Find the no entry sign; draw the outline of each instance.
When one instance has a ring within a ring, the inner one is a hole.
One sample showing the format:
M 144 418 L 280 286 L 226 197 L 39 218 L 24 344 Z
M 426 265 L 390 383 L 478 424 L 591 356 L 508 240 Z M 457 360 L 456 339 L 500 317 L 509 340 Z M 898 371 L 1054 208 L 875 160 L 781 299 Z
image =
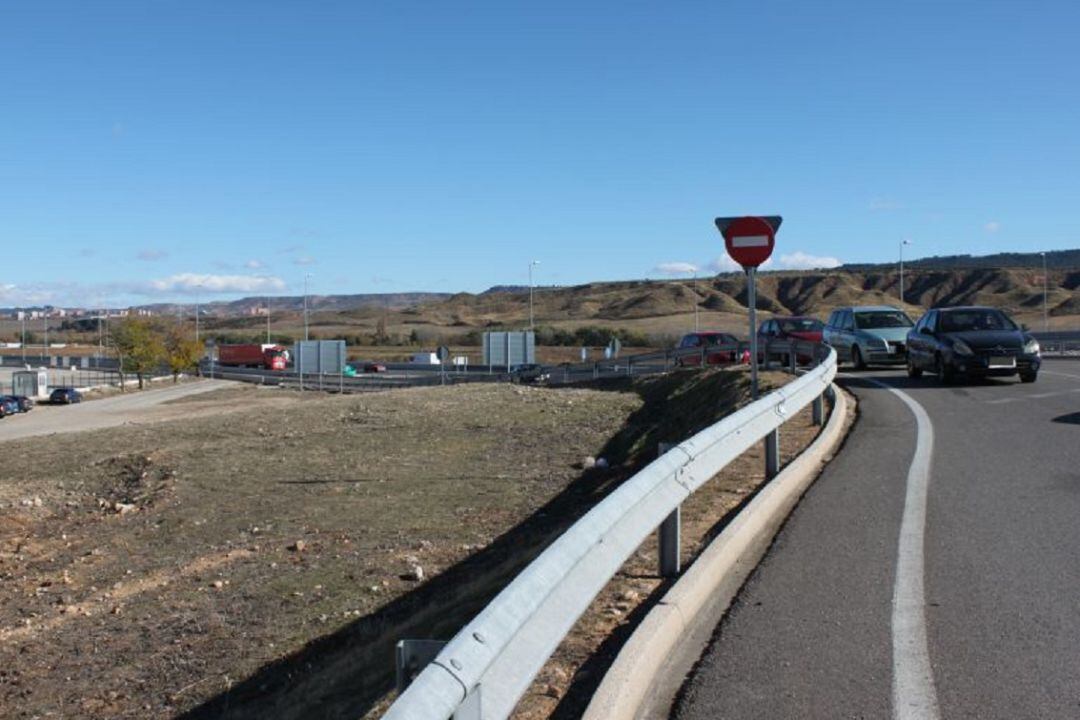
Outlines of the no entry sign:
M 751 395 L 754 400 L 758 398 L 758 354 L 756 324 L 756 269 L 771 256 L 775 242 L 775 234 L 783 220 L 780 216 L 744 216 L 715 218 L 715 225 L 724 237 L 727 253 L 747 271 L 747 292 L 749 323 L 751 383 Z
M 714 222 L 724 237 L 727 252 L 734 260 L 745 268 L 756 268 L 766 261 L 772 254 L 775 242 L 775 233 L 783 219 L 778 216 L 763 217 L 745 216 L 732 218 L 717 218 Z

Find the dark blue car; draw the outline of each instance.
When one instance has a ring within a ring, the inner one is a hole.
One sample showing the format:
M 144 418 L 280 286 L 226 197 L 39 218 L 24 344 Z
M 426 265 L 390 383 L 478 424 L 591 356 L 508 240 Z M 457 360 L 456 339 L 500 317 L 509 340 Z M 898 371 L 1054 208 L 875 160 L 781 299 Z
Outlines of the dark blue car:
M 12 396 L 0 396 L 0 417 L 3 417 L 21 412 L 17 401 Z
M 6 396 L 0 396 L 0 402 L 14 402 L 17 408 L 16 412 L 26 413 L 34 407 L 34 403 L 32 399 L 26 396 L 18 395 L 8 395 Z
M 961 307 L 932 309 L 921 318 L 908 335 L 907 369 L 910 377 L 917 378 L 925 371 L 936 374 L 944 383 L 959 377 L 979 378 L 1017 376 L 1025 383 L 1035 382 L 1041 364 L 1040 347 L 1035 339 L 1000 310 L 991 307 L 967 306 Z
M 50 394 L 49 400 L 50 404 L 70 404 L 82 402 L 82 396 L 80 392 L 74 388 L 66 387 L 60 387 L 53 390 Z

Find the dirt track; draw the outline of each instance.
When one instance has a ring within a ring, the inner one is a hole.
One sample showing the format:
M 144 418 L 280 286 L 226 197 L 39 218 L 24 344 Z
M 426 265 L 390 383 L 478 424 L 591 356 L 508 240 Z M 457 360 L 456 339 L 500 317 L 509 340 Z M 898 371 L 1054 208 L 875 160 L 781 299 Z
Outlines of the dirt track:
M 116 395 L 98 400 L 67 406 L 38 405 L 30 413 L 11 416 L 0 421 L 0 442 L 36 436 L 96 430 L 128 424 L 137 424 L 184 417 L 189 415 L 183 407 L 162 407 L 167 403 L 187 397 L 235 386 L 231 382 L 216 380 L 204 380 L 155 389 Z

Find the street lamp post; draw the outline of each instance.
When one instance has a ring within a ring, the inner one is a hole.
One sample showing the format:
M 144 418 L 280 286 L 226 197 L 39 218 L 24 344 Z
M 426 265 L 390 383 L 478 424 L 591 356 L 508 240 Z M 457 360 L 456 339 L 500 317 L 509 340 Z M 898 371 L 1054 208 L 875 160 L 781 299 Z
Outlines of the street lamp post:
M 270 344 L 271 340 L 271 336 L 270 307 L 270 299 L 268 296 L 265 300 L 266 306 L 265 308 L 266 312 L 266 343 Z
M 21 311 L 20 315 L 21 327 L 21 342 L 20 342 L 22 354 L 22 358 L 25 363 L 26 355 L 26 316 L 25 311 Z
M 1043 294 L 1044 324 L 1044 332 L 1049 332 L 1048 315 L 1048 275 L 1046 255 L 1046 252 L 1041 252 L 1043 267 L 1043 282 L 1044 290 Z
M 540 264 L 540 260 L 532 260 L 529 264 L 529 327 L 530 331 L 534 329 L 534 311 L 533 307 L 534 297 L 533 272 L 533 267 Z
M 195 323 L 195 339 L 197 343 L 200 339 L 200 297 L 199 290 L 203 286 L 200 284 L 196 284 Z
M 697 296 L 697 267 L 694 265 L 692 269 L 693 283 L 692 289 L 694 298 L 694 330 L 695 332 L 699 331 L 699 302 Z
M 308 284 L 311 274 L 305 274 L 304 279 L 303 311 L 304 321 L 304 336 L 305 342 L 309 340 L 308 302 Z
M 904 270 L 903 249 L 905 245 L 911 244 L 911 240 L 903 239 L 899 246 L 899 291 L 901 303 L 902 305 L 905 301 Z

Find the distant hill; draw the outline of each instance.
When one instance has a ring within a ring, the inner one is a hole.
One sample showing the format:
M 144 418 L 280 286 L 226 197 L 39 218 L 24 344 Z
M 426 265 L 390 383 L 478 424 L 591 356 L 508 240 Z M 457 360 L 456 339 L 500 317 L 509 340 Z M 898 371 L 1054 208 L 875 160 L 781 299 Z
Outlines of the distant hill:
M 1001 253 L 983 256 L 960 255 L 924 257 L 905 261 L 905 267 L 935 269 L 966 269 L 987 268 L 998 269 L 1043 268 L 1043 257 L 1039 252 L 1032 253 Z M 1048 269 L 1080 268 L 1080 249 L 1072 250 L 1048 251 L 1045 258 Z M 898 261 L 888 263 L 868 264 L 844 264 L 840 269 L 857 272 L 898 266 Z
M 651 280 L 595 283 L 547 290 L 534 294 L 534 310 L 537 322 L 586 321 L 606 324 L 685 314 L 695 306 L 713 312 L 744 313 L 747 305 L 746 280 L 742 273 L 730 273 L 697 280 Z M 859 304 L 899 304 L 899 278 L 895 265 L 867 271 L 853 271 L 845 268 L 817 271 L 781 271 L 759 274 L 757 285 L 757 309 L 778 314 L 826 316 L 836 306 Z M 1040 268 L 975 268 L 963 270 L 932 270 L 915 267 L 905 272 L 905 302 L 911 308 L 983 303 L 1020 313 L 1041 310 L 1043 299 L 1043 282 Z M 462 292 L 448 299 L 412 308 L 404 314 L 436 325 L 465 327 L 487 327 L 522 321 L 528 314 L 528 293 L 491 291 L 476 295 Z M 1048 286 L 1048 303 L 1050 315 L 1080 313 L 1080 270 L 1050 270 Z
M 307 302 L 309 311 L 345 311 L 363 309 L 399 310 L 425 303 L 442 301 L 451 297 L 449 293 L 409 292 L 403 293 L 379 293 L 336 295 L 308 295 Z M 304 296 L 254 296 L 231 301 L 218 301 L 203 303 L 202 307 L 207 314 L 226 316 L 248 315 L 269 305 L 271 312 L 301 312 L 304 306 Z M 175 303 L 159 303 L 137 307 L 148 309 L 157 314 L 173 314 L 182 309 L 190 312 L 191 302 L 181 306 Z

